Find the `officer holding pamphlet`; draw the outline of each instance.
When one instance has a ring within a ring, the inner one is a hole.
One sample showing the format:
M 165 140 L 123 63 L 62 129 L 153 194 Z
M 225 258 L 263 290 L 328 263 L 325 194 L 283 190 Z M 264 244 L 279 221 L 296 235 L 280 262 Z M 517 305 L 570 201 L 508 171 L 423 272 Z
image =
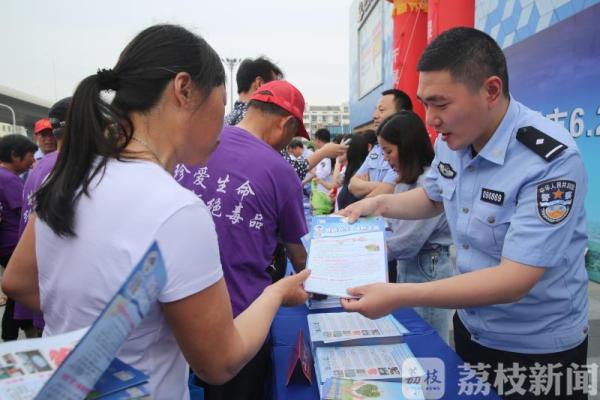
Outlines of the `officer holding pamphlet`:
M 430 43 L 419 60 L 420 81 L 417 95 L 427 111 L 427 123 L 441 134 L 435 146 L 435 157 L 422 187 L 402 193 L 369 198 L 353 204 L 339 212 L 351 221 L 363 215 L 382 215 L 389 218 L 408 219 L 430 218 L 445 211 L 457 252 L 458 276 L 425 283 L 374 284 L 351 288 L 348 293 L 359 298 L 342 300 L 343 308 L 374 318 L 385 315 L 398 308 L 423 306 L 459 309 L 454 317 L 454 339 L 457 353 L 468 363 L 480 366 L 492 384 L 504 398 L 540 398 L 533 383 L 540 368 L 546 370 L 548 396 L 562 399 L 586 399 L 587 384 L 576 385 L 587 361 L 588 312 L 587 283 L 584 255 L 587 242 L 584 203 L 587 181 L 581 155 L 573 139 L 565 128 L 521 104 L 509 94 L 507 66 L 503 52 L 494 40 L 485 33 L 469 28 L 454 28 L 443 33 Z

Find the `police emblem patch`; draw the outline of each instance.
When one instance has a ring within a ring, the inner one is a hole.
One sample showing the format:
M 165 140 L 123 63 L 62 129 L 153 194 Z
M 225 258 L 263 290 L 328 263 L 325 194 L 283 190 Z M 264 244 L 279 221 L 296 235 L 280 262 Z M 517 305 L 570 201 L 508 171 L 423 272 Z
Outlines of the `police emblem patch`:
M 575 181 L 565 180 L 553 180 L 541 184 L 537 186 L 537 207 L 538 213 L 543 220 L 551 224 L 558 224 L 567 218 L 572 208 L 573 202 L 575 197 L 576 185 Z
M 376 153 L 372 153 L 369 157 L 371 158 L 369 159 L 376 160 L 378 158 L 378 154 Z
M 456 176 L 456 172 L 455 172 L 450 164 L 441 162 L 438 165 L 438 169 L 440 173 L 443 177 L 448 179 L 452 179 Z

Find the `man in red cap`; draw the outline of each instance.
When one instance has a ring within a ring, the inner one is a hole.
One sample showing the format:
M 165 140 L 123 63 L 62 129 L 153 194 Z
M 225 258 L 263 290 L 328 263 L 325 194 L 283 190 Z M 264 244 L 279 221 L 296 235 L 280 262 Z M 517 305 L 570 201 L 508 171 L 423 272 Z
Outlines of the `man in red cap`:
M 182 165 L 176 166 L 175 177 L 183 186 L 194 191 L 205 203 L 214 220 L 218 237 L 221 261 L 234 315 L 239 315 L 253 302 L 273 280 L 268 270 L 279 238 L 283 243 L 296 272 L 305 268 L 306 252 L 300 240 L 307 232 L 302 200 L 302 187 L 298 176 L 293 168 L 279 154 L 295 136 L 309 137 L 303 125 L 304 100 L 301 93 L 287 81 L 279 80 L 264 84 L 252 95 L 245 118 L 236 126 L 225 126 L 220 137 L 220 143 L 206 166 L 196 168 Z M 262 399 L 264 385 L 270 361 L 270 344 L 268 340 L 257 355 L 233 380 L 222 386 L 214 386 L 201 383 L 205 388 L 205 399 Z
M 44 118 L 39 120 L 35 123 L 34 130 L 34 139 L 38 146 L 38 151 L 34 154 L 34 158 L 36 161 L 42 158 L 47 154 L 54 152 L 57 148 L 57 141 L 53 133 L 52 125 L 49 118 Z

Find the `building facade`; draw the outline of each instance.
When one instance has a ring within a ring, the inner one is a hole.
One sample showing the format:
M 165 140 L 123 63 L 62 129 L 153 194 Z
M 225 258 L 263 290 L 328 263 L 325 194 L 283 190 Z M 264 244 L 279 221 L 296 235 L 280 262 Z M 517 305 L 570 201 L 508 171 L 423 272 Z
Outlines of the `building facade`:
M 332 106 L 306 105 L 303 120 L 305 127 L 309 133 L 313 133 L 319 129 L 324 128 L 328 129 L 333 136 L 350 133 L 349 107 L 348 103 L 343 103 L 340 105 Z
M 12 124 L 11 124 L 0 122 L 0 137 L 6 135 L 15 133 L 23 135 L 27 135 L 27 131 L 25 127 L 17 125 L 16 127 L 16 131 L 14 131 L 13 126 Z

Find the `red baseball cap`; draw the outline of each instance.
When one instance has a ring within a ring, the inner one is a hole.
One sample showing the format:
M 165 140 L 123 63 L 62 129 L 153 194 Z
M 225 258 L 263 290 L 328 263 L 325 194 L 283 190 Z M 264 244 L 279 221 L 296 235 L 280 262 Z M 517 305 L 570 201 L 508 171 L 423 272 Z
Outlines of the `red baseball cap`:
M 53 130 L 52 125 L 49 119 L 50 118 L 44 118 L 37 121 L 36 122 L 34 126 L 34 130 L 35 134 L 39 134 L 41 132 L 45 130 Z
M 305 103 L 301 92 L 294 86 L 290 83 L 284 80 L 274 80 L 260 86 L 252 95 L 251 100 L 255 100 L 274 104 L 285 110 L 294 116 L 298 121 L 298 130 L 296 136 L 300 136 L 310 140 L 310 138 L 303 124 L 303 116 Z

